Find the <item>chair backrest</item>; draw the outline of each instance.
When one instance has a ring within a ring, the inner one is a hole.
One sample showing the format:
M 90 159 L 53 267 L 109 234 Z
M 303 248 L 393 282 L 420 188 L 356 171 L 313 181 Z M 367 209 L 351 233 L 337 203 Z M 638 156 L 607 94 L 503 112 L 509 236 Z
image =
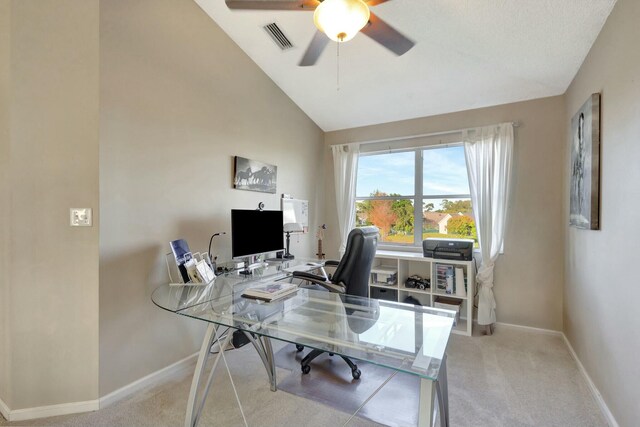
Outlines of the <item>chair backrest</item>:
M 332 282 L 336 284 L 343 284 L 346 288 L 346 294 L 360 296 L 364 297 L 368 296 L 368 290 L 369 278 L 372 265 L 375 256 L 379 231 L 377 227 L 369 226 L 370 227 L 354 228 L 349 234 L 345 251 L 343 256 L 332 277 Z
M 360 334 L 368 330 L 378 321 L 380 314 L 379 300 L 375 299 L 370 299 L 356 298 L 346 294 L 340 295 L 340 297 L 345 306 L 345 311 L 347 315 L 347 320 L 350 330 L 355 333 Z M 357 315 L 352 314 L 357 313 Z

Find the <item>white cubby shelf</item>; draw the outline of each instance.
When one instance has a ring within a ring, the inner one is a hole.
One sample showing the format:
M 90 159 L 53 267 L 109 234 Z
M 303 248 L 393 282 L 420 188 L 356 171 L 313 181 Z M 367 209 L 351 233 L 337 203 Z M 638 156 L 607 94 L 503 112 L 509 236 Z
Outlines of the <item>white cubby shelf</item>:
M 375 257 L 373 267 L 391 267 L 397 270 L 397 284 L 392 285 L 369 283 L 369 296 L 392 301 L 403 302 L 409 295 L 419 301 L 422 306 L 434 307 L 435 299 L 440 296 L 453 299 L 461 300 L 460 317 L 453 329 L 453 333 L 471 336 L 472 334 L 475 287 L 475 265 L 473 260 L 469 261 L 428 258 L 419 253 L 385 250 L 378 250 Z M 466 284 L 466 292 L 464 297 L 455 293 L 448 294 L 443 290 L 437 288 L 436 277 L 436 264 L 450 265 L 455 267 L 462 268 Z M 431 288 L 423 290 L 412 288 L 405 288 L 405 282 L 409 276 L 418 275 L 431 281 Z

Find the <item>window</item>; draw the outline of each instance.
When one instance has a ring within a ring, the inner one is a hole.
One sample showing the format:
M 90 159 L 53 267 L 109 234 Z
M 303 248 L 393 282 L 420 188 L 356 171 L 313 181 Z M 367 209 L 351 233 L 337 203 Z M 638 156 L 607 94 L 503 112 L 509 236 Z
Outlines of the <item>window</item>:
M 477 242 L 477 238 L 471 203 L 463 145 L 443 146 L 378 153 L 364 153 L 360 155 L 357 174 L 356 201 L 356 226 L 375 225 L 380 229 L 382 246 L 420 247 L 422 240 L 428 237 L 455 238 L 472 238 Z

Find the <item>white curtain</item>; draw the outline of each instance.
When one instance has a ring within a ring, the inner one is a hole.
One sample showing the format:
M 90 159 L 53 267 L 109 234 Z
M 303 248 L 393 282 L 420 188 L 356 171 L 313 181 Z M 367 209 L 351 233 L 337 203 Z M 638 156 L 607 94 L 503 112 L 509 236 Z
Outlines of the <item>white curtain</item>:
M 494 283 L 493 269 L 503 244 L 508 206 L 509 192 L 512 164 L 513 140 L 513 126 L 511 122 L 497 125 L 463 131 L 463 139 L 473 208 L 478 238 L 482 256 L 482 263 L 477 273 L 476 280 L 479 287 L 478 325 L 490 325 L 496 322 L 495 310 L 496 304 L 492 290 Z
M 359 144 L 346 144 L 344 145 L 335 145 L 331 147 L 333 156 L 335 188 L 339 230 L 341 239 L 340 250 L 342 253 L 345 249 L 348 235 L 355 223 L 355 206 L 356 180 L 359 151 Z

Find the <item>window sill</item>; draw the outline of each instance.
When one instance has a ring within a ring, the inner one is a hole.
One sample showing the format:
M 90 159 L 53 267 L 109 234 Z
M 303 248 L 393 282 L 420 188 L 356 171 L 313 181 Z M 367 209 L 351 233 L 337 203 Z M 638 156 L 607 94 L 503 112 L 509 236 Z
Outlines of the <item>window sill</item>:
M 411 245 L 396 245 L 381 243 L 379 243 L 377 247 L 381 250 L 394 251 L 403 252 L 418 253 L 422 253 L 422 247 L 415 246 Z
M 379 243 L 377 247 L 378 250 L 391 251 L 397 252 L 416 253 L 423 253 L 422 247 L 412 246 L 403 246 L 384 244 Z M 473 251 L 474 256 L 481 256 L 481 252 L 480 248 L 474 248 Z M 503 251 L 500 251 L 501 256 L 503 253 Z

